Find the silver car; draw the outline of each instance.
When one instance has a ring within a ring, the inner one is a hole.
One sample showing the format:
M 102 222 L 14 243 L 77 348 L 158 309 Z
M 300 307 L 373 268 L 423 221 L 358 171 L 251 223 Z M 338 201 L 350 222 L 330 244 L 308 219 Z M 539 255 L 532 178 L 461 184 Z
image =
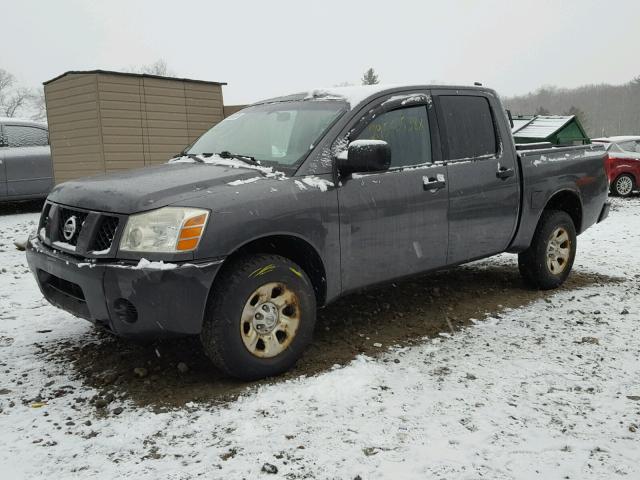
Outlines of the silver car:
M 47 125 L 27 120 L 0 117 L 0 201 L 26 200 L 46 197 L 54 185 L 53 173 Z

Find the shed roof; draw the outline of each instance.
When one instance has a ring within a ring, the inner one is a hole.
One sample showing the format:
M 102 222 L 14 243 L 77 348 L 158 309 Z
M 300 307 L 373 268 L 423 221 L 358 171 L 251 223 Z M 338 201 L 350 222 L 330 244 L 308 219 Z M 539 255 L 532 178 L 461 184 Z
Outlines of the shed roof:
M 514 118 L 514 128 L 512 129 L 513 135 L 517 137 L 545 139 L 552 135 L 561 129 L 575 118 L 575 115 L 563 116 L 559 116 L 555 115 L 551 116 L 546 116 L 538 115 L 524 125 L 520 125 L 517 129 Z
M 217 85 L 227 85 L 227 82 L 218 82 L 175 77 L 164 76 L 142 73 L 131 73 L 96 69 L 98 70 L 76 71 L 68 71 L 42 83 L 46 85 L 68 75 L 77 74 L 107 74 L 120 75 L 132 77 L 141 77 L 161 79 L 171 80 L 175 80 L 198 83 Z
M 512 132 L 514 133 L 519 130 L 532 121 L 534 117 L 533 116 L 529 116 L 525 117 L 524 116 L 520 116 L 520 117 L 512 119 L 513 123 Z

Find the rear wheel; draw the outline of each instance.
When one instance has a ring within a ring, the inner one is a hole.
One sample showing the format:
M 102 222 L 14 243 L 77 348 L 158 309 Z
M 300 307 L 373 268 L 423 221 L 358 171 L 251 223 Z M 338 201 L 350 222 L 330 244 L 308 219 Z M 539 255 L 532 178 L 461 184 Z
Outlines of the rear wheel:
M 611 186 L 612 192 L 617 195 L 622 197 L 626 197 L 630 196 L 633 191 L 635 187 L 635 182 L 633 176 L 629 174 L 622 174 L 618 176 Z
M 563 284 L 569 275 L 574 261 L 576 250 L 576 233 L 573 221 L 566 212 L 552 210 L 543 213 L 537 227 L 530 247 L 525 251 L 519 254 L 518 261 L 520 273 L 526 282 L 535 288 L 546 290 L 556 288 Z
M 201 338 L 204 349 L 215 365 L 229 375 L 245 380 L 252 380 L 280 374 L 291 368 L 300 357 L 312 338 L 316 314 L 315 294 L 310 281 L 304 271 L 292 261 L 278 255 L 253 255 L 239 259 L 227 267 L 216 281 L 205 316 Z

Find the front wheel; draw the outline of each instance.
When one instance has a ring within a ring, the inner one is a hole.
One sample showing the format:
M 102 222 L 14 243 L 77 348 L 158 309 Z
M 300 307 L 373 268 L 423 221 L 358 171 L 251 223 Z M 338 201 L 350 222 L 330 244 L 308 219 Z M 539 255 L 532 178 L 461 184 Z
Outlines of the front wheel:
M 569 275 L 573 264 L 576 252 L 576 230 L 572 219 L 565 211 L 551 211 L 543 213 L 537 227 L 531 244 L 528 249 L 518 255 L 519 270 L 525 281 L 532 287 L 544 290 L 556 288 L 563 284 Z
M 623 197 L 627 197 L 631 195 L 635 186 L 635 182 L 633 177 L 629 174 L 622 174 L 618 176 L 611 186 L 612 191 L 615 195 Z
M 244 380 L 254 380 L 283 373 L 294 365 L 312 339 L 316 315 L 316 304 L 314 290 L 305 272 L 292 261 L 277 255 L 252 255 L 240 259 L 227 266 L 217 279 L 209 300 L 201 334 L 202 347 L 216 366 L 229 375 Z

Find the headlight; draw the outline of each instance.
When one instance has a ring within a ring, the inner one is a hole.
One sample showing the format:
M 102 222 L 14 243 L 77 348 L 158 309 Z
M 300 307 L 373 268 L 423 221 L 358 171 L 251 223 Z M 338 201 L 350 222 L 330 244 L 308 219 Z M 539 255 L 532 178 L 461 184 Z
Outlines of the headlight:
M 209 212 L 202 209 L 174 207 L 166 207 L 153 211 L 129 216 L 120 244 L 120 250 L 135 252 L 148 252 L 171 253 L 191 251 L 197 248 L 208 218 Z

